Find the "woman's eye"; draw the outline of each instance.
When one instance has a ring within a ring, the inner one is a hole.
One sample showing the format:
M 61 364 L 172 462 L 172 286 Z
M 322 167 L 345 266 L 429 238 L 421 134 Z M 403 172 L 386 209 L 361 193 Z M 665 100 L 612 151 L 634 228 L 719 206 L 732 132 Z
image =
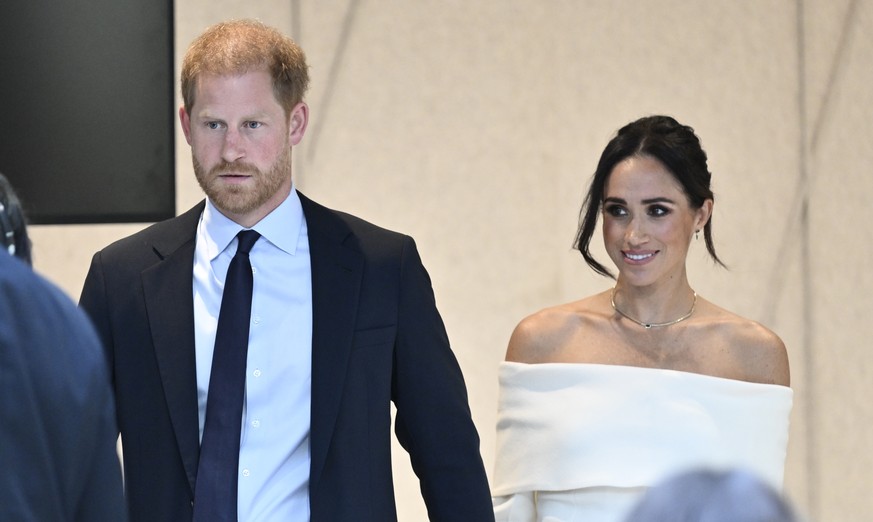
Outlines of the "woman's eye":
M 611 205 L 605 208 L 605 212 L 609 215 L 615 217 L 619 217 L 623 216 L 627 214 L 626 210 L 622 207 L 618 205 Z
M 650 215 L 658 217 L 666 215 L 670 213 L 670 209 L 662 206 L 652 206 L 649 211 Z

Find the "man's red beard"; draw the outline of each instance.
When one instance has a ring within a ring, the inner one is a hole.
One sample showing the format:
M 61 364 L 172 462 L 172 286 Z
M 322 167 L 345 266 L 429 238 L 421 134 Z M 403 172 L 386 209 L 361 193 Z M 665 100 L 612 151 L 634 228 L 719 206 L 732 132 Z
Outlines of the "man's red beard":
M 291 155 L 289 151 L 281 156 L 268 171 L 262 171 L 250 164 L 242 162 L 231 163 L 223 161 L 214 167 L 206 174 L 203 167 L 196 158 L 193 158 L 193 165 L 197 181 L 212 203 L 220 210 L 227 214 L 238 215 L 246 214 L 260 207 L 276 194 L 285 181 L 291 176 Z M 235 185 L 223 183 L 219 177 L 226 174 L 238 174 L 250 176 L 252 181 L 245 184 Z

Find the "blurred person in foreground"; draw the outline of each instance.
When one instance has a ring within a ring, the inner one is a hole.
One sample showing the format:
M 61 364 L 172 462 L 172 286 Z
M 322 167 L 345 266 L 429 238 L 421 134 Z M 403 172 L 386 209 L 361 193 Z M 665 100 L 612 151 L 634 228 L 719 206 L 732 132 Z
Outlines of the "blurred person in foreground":
M 79 302 L 95 323 L 112 362 L 131 518 L 134 522 L 303 521 L 396 521 L 391 459 L 391 403 L 396 406 L 395 433 L 409 454 L 431 521 L 493 521 L 487 481 L 461 371 L 452 352 L 426 272 L 412 238 L 319 205 L 296 190 L 292 176 L 292 149 L 304 138 L 310 111 L 303 99 L 309 72 L 302 50 L 287 36 L 256 21 L 223 22 L 207 29 L 189 46 L 181 70 L 183 106 L 178 110 L 182 129 L 191 149 L 196 177 L 208 197 L 189 211 L 108 246 L 94 256 Z
M 9 254 L 18 258 L 29 265 L 32 265 L 31 243 L 27 231 L 27 220 L 20 201 L 9 181 L 4 175 L 0 173 L 0 241 L 3 247 Z
M 801 522 L 801 518 L 796 515 L 789 502 L 769 484 L 760 479 L 753 473 L 741 470 L 722 470 L 696 469 L 680 473 L 667 479 L 648 491 L 624 522 Z
M 691 466 L 743 466 L 763 475 L 774 487 L 781 488 L 793 394 L 789 387 L 789 366 L 784 344 L 776 334 L 754 321 L 740 317 L 697 294 L 687 278 L 686 259 L 691 244 L 701 231 L 708 254 L 719 264 L 712 238 L 713 196 L 706 156 L 693 129 L 667 116 L 649 116 L 623 126 L 603 151 L 582 207 L 576 245 L 586 262 L 599 274 L 615 278 L 614 286 L 594 295 L 543 310 L 522 320 L 511 335 L 506 357 L 499 370 L 500 393 L 497 429 L 497 453 L 493 490 L 496 519 L 506 521 L 563 520 L 620 521 L 643 492 L 669 474 Z M 605 249 L 618 271 L 617 277 L 591 255 L 588 247 L 600 219 Z
M 87 317 L 56 287 L 32 271 L 30 264 L 30 244 L 20 203 L 5 178 L 0 174 L 0 228 L 4 243 L 0 258 L 0 471 L 0 521 L 38 521 L 113 522 L 126 520 L 120 468 L 116 447 L 116 433 L 113 399 L 106 362 L 96 334 Z

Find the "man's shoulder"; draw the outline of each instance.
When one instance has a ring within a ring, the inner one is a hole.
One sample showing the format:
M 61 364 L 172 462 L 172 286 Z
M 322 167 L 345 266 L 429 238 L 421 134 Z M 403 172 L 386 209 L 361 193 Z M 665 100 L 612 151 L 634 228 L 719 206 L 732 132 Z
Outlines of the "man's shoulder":
M 164 252 L 174 250 L 184 243 L 195 240 L 197 222 L 204 206 L 204 201 L 196 205 L 181 215 L 159 222 L 150 225 L 139 231 L 115 241 L 101 250 L 101 255 L 108 258 L 119 257 L 126 258 L 130 256 L 138 256 L 144 253 L 157 251 L 160 255 Z
M 400 242 L 410 239 L 406 234 L 383 227 L 356 215 L 343 211 L 329 208 L 308 198 L 300 193 L 300 197 L 310 234 L 315 233 L 320 233 L 346 235 L 351 235 L 365 241 L 379 241 Z

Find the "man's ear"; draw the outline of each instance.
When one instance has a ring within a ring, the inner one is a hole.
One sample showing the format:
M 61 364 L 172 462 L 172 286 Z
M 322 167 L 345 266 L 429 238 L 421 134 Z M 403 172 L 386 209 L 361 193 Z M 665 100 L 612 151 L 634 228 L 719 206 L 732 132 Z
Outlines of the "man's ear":
M 304 102 L 300 102 L 292 108 L 289 118 L 289 140 L 292 146 L 298 144 L 302 139 L 305 133 L 308 123 L 308 105 Z
M 179 117 L 182 129 L 188 144 L 191 145 L 190 128 L 190 118 L 185 109 L 183 104 L 179 109 Z

